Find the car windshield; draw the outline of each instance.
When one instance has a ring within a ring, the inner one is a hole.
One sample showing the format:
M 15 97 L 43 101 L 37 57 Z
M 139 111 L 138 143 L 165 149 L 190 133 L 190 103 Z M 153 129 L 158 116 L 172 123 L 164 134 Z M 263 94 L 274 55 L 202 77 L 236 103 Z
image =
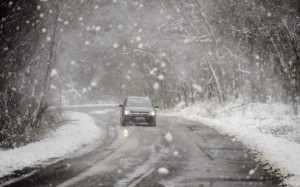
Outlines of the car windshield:
M 152 105 L 149 99 L 147 98 L 128 98 L 126 104 L 127 107 L 152 107 Z

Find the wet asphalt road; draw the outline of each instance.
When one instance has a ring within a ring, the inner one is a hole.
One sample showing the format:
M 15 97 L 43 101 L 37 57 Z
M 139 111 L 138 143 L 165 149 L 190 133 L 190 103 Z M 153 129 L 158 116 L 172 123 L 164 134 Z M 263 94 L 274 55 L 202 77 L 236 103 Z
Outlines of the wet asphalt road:
M 241 144 L 234 142 L 228 137 L 221 135 L 214 130 L 200 124 L 186 120 L 163 117 L 158 117 L 157 127 L 131 126 L 121 127 L 119 123 L 119 110 L 114 106 L 107 106 L 103 107 L 92 107 L 70 108 L 67 110 L 77 110 L 88 113 L 97 119 L 97 124 L 102 130 L 100 135 L 101 139 L 91 145 L 86 146 L 72 155 L 62 159 L 54 159 L 46 165 L 33 168 L 27 168 L 22 171 L 18 171 L 15 175 L 10 176 L 0 179 L 0 186 L 15 186 L 22 187 L 26 186 L 35 187 L 57 186 L 62 187 L 72 186 L 76 187 L 113 186 L 146 187 L 150 186 L 157 187 L 163 186 L 210 187 L 273 187 L 278 186 L 279 181 L 265 172 L 254 162 L 249 153 Z M 93 113 L 93 111 L 105 110 L 109 109 L 109 113 Z

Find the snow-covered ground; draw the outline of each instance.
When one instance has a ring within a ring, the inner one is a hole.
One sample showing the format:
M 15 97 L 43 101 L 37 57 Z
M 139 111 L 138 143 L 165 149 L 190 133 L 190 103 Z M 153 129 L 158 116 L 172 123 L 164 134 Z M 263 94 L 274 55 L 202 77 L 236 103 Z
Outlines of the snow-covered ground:
M 107 114 L 107 113 L 116 111 L 116 109 L 104 109 L 106 110 L 101 110 L 90 112 L 92 114 Z
M 107 107 L 111 106 L 116 107 L 119 105 L 115 103 L 110 103 L 112 104 L 90 104 L 86 105 L 88 104 L 82 105 L 66 105 L 62 106 L 63 110 L 65 108 L 80 108 L 93 107 L 97 108 L 98 107 L 105 107 L 109 106 Z
M 42 163 L 52 158 L 57 158 L 65 156 L 75 151 L 85 145 L 91 143 L 100 138 L 100 129 L 95 123 L 94 119 L 86 114 L 75 112 L 68 112 L 64 114 L 72 121 L 60 127 L 51 133 L 47 135 L 48 136 L 38 142 L 32 143 L 22 147 L 4 151 L 0 151 L 0 177 L 12 173 L 13 171 L 22 169 L 26 167 L 34 166 Z
M 214 103 L 198 103 L 185 108 L 180 103 L 174 110 L 164 111 L 160 115 L 181 117 L 189 119 L 211 127 L 217 130 L 221 133 L 233 137 L 233 140 L 242 142 L 242 143 L 256 154 L 256 159 L 261 162 L 268 163 L 268 168 L 279 169 L 279 171 L 285 178 L 284 183 L 296 187 L 300 187 L 300 119 L 298 116 L 293 116 L 292 107 L 284 104 L 270 104 L 254 103 L 250 104 L 234 103 L 230 103 L 223 107 Z

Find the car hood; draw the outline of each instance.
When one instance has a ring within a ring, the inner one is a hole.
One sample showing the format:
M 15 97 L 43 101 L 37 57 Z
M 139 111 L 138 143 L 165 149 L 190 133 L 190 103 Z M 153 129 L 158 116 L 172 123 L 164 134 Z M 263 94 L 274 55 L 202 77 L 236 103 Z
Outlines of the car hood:
M 130 111 L 131 112 L 150 112 L 154 110 L 154 108 L 152 107 L 125 107 L 125 109 Z

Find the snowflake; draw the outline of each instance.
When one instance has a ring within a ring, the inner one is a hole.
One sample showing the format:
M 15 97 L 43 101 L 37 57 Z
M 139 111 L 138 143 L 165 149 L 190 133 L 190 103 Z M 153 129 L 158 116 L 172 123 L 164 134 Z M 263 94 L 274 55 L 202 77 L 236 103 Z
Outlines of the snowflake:
M 52 69 L 50 75 L 52 77 L 56 76 L 58 73 L 56 69 Z
M 169 170 L 166 168 L 164 167 L 162 167 L 158 169 L 158 173 L 162 175 L 165 175 L 169 174 Z
M 51 37 L 49 36 L 48 35 L 46 39 L 48 42 L 51 41 Z
M 100 31 L 101 29 L 100 25 L 99 27 L 98 25 L 95 29 L 95 31 Z
M 190 40 L 189 39 L 185 39 L 184 42 L 184 44 L 186 44 L 190 42 Z
M 173 137 L 171 133 L 169 131 L 167 134 L 166 133 L 164 137 L 168 142 L 172 142 L 173 141 Z
M 143 48 L 143 43 L 139 43 L 141 44 L 138 44 L 138 48 L 141 49 Z
M 92 82 L 91 85 L 92 87 L 96 87 L 97 86 L 97 82 Z
M 113 48 L 118 48 L 118 43 L 114 43 L 113 46 Z
M 179 154 L 178 151 L 174 151 L 173 155 L 176 156 L 180 155 Z
M 154 83 L 153 88 L 156 90 L 160 89 L 159 88 L 159 83 L 155 82 L 157 83 Z
M 51 89 L 56 90 L 57 89 L 52 83 L 50 86 Z
M 164 77 L 161 73 L 157 78 L 160 80 L 164 80 Z

